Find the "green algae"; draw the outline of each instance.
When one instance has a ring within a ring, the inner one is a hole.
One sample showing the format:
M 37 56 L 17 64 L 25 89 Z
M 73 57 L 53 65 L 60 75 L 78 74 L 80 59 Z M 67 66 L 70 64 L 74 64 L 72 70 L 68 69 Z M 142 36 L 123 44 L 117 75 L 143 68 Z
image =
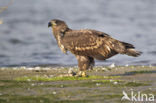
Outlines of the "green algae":
M 18 77 L 14 79 L 17 81 L 57 81 L 72 80 L 83 80 L 98 79 L 111 79 L 118 78 L 121 76 L 96 76 L 82 77 L 72 77 L 68 76 L 62 77 L 54 77 L 40 76 L 33 76 L 27 77 L 29 76 L 25 76 L 23 77 Z

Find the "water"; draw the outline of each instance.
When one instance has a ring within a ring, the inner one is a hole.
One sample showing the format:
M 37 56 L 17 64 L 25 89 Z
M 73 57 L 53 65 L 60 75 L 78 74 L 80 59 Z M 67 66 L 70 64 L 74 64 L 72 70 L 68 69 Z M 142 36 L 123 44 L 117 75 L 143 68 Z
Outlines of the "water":
M 122 55 L 115 56 L 105 61 L 96 61 L 96 65 L 109 65 L 114 62 L 117 65 L 127 65 L 125 64 L 134 65 L 156 65 L 156 4 L 156 0 L 92 0 L 15 0 L 11 6 L 6 10 L 0 14 L 0 19 L 3 20 L 3 24 L 0 24 L 0 66 L 18 66 L 25 65 L 23 66 L 40 65 L 76 65 L 77 63 L 75 57 L 71 54 L 66 55 L 62 53 L 58 47 L 54 38 L 51 33 L 51 29 L 47 28 L 48 22 L 52 19 L 57 18 L 66 21 L 69 26 L 73 29 L 80 29 L 85 28 L 96 29 L 104 32 L 109 34 L 114 38 L 134 44 L 138 50 L 142 51 L 143 55 L 137 58 L 130 57 Z M 9 2 L 9 0 L 0 0 L 0 7 L 7 5 Z

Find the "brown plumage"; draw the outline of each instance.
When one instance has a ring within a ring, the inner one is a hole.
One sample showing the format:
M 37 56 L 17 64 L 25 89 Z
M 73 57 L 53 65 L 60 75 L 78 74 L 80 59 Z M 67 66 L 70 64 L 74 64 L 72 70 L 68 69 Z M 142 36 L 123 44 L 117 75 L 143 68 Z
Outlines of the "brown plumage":
M 68 51 L 69 51 L 75 55 L 78 61 L 78 64 L 80 71 L 84 71 L 90 68 L 91 69 L 93 68 L 94 64 L 94 59 L 100 60 L 104 60 L 109 58 L 117 54 L 124 54 L 135 57 L 139 56 L 142 53 L 134 49 L 135 47 L 131 44 L 120 41 L 113 38 L 107 34 L 99 31 L 88 29 L 78 30 L 74 30 L 70 29 L 64 21 L 55 19 L 49 22 L 48 27 L 52 26 L 53 34 L 54 35 L 61 50 L 65 53 Z

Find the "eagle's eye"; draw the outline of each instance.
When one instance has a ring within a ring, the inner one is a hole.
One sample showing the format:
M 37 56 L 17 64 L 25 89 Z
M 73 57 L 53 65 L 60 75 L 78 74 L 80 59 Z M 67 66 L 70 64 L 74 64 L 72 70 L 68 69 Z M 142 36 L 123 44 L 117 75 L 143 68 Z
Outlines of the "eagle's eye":
M 57 21 L 52 21 L 52 25 L 55 26 L 57 25 Z
M 51 20 L 52 26 L 60 26 L 65 24 L 64 21 L 53 19 L 55 20 Z

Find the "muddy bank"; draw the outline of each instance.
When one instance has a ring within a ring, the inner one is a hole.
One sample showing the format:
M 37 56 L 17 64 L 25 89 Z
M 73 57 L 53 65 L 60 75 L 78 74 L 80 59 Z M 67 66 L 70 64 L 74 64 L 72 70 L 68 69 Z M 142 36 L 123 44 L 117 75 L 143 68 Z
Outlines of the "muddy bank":
M 156 96 L 156 67 L 140 66 L 129 66 L 125 67 L 121 66 L 119 67 L 95 67 L 94 70 L 87 72 L 90 77 L 64 77 L 63 75 L 68 73 L 68 70 L 71 69 L 74 71 L 78 71 L 76 67 L 66 67 L 68 68 L 60 67 L 38 67 L 28 68 L 24 67 L 10 68 L 0 68 L 0 103 L 54 103 L 52 102 L 59 103 L 96 103 L 111 103 L 121 103 L 121 99 L 123 96 L 123 92 L 124 90 L 129 96 L 133 90 L 136 94 L 139 91 L 145 94 L 152 94 Z M 124 99 L 124 103 L 130 103 L 130 101 Z

